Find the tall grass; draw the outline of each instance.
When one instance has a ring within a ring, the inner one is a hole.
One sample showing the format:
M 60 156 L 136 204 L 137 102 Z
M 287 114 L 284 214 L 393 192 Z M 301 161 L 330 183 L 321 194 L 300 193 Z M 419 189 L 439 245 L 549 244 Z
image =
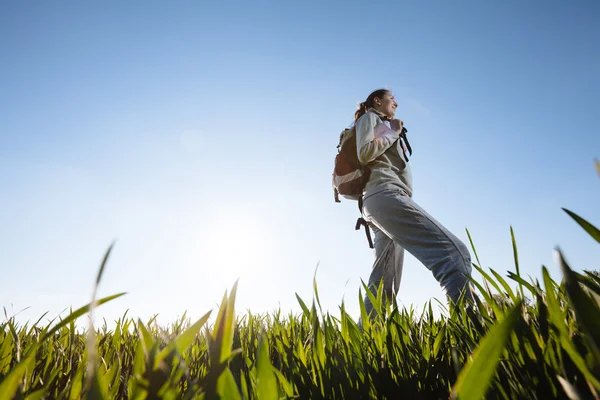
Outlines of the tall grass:
M 372 319 L 367 318 L 361 292 L 358 297 L 362 317 L 362 327 L 347 313 L 343 301 L 335 315 L 321 309 L 316 280 L 311 307 L 297 295 L 302 313 L 255 315 L 249 312 L 241 316 L 235 314 L 236 283 L 229 293 L 225 293 L 212 326 L 207 325 L 211 311 L 195 322 L 183 317 L 167 327 L 123 316 L 112 330 L 91 327 L 82 334 L 75 329 L 75 319 L 124 294 L 96 300 L 94 291 L 90 304 L 72 312 L 63 320 L 43 326 L 39 323 L 19 325 L 13 317 L 0 325 L 0 399 L 222 399 L 467 399 L 600 399 L 600 278 L 591 272 L 577 273 L 568 264 L 559 248 L 555 251 L 564 277 L 559 283 L 542 267 L 542 282 L 524 280 L 520 274 L 516 241 L 511 227 L 516 273 L 510 272 L 504 277 L 494 270 L 484 271 L 473 248 L 477 261 L 474 266 L 482 274 L 483 282 L 472 281 L 478 292 L 475 306 L 469 308 L 463 301 L 450 305 L 445 316 L 435 319 L 430 301 L 421 316 L 399 307 L 395 300 L 385 301 L 380 290 L 374 294 L 368 292 L 376 311 Z M 600 231 L 575 213 L 564 210 L 599 243 Z M 96 287 L 100 280 L 110 252 L 110 247 L 99 270 Z

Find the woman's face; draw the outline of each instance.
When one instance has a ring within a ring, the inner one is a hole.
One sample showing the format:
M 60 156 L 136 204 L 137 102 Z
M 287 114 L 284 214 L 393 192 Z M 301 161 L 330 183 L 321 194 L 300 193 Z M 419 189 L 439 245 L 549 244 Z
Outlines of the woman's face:
M 391 92 L 387 92 L 382 98 L 375 98 L 374 103 L 374 108 L 381 113 L 391 118 L 395 116 L 396 109 L 398 105 L 395 101 L 393 94 Z

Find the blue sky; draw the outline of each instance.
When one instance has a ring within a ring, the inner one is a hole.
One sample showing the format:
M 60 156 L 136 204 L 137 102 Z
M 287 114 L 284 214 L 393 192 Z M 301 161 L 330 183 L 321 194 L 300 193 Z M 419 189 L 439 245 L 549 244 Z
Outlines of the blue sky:
M 310 302 L 315 267 L 322 306 L 336 314 L 343 297 L 350 312 L 357 316 L 360 279 L 367 280 L 373 259 L 363 232 L 354 231 L 357 210 L 355 202 L 334 203 L 330 181 L 339 132 L 350 124 L 357 104 L 379 86 L 393 90 L 413 148 L 414 199 L 468 244 L 465 228 L 470 230 L 483 265 L 502 273 L 514 268 L 509 226 L 515 228 L 522 273 L 539 278 L 543 264 L 560 280 L 551 250 L 559 244 L 575 270 L 599 268 L 600 247 L 560 209 L 565 206 L 600 226 L 600 183 L 592 162 L 600 156 L 600 138 L 596 121 L 600 107 L 600 8 L 597 2 L 520 1 L 490 2 L 344 2 L 103 2 L 99 4 L 66 2 L 5 3 L 0 4 L 0 182 L 4 189 L 0 201 L 0 303 L 11 314 L 30 306 L 18 319 L 34 321 L 48 310 L 50 317 L 88 302 L 99 263 L 111 242 L 117 240 L 98 293 L 102 296 L 124 291 L 128 294 L 96 311 L 110 322 L 126 311 L 145 320 L 157 313 L 165 324 L 187 311 L 194 318 L 215 307 L 226 290 L 240 277 L 237 311 L 298 310 L 295 292 Z M 407 256 L 398 300 L 419 307 L 433 297 L 444 299 L 436 280 L 411 256 Z

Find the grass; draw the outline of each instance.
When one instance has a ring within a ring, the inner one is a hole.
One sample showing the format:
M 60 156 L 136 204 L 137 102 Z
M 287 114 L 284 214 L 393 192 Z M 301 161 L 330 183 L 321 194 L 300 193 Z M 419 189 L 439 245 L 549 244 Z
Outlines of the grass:
M 555 251 L 564 276 L 560 282 L 554 281 L 542 266 L 542 282 L 523 279 L 520 274 L 516 242 L 511 228 L 516 271 L 504 277 L 495 271 L 481 268 L 472 240 L 469 236 L 483 282 L 472 281 L 479 294 L 473 307 L 467 307 L 462 301 L 449 307 L 445 316 L 434 318 L 431 301 L 421 315 L 398 307 L 394 299 L 386 301 L 379 291 L 371 296 L 375 311 L 372 319 L 366 318 L 362 293 L 358 297 L 363 323 L 362 330 L 341 304 L 337 313 L 322 312 L 316 280 L 311 307 L 297 295 L 302 312 L 298 314 L 235 315 L 236 284 L 223 298 L 212 326 L 207 325 L 211 311 L 195 322 L 183 317 L 167 327 L 158 326 L 154 319 L 145 323 L 123 315 L 113 329 L 89 327 L 83 334 L 75 329 L 75 320 L 123 293 L 96 300 L 94 291 L 89 304 L 70 313 L 65 319 L 42 326 L 39 322 L 20 326 L 13 317 L 0 324 L 0 399 L 227 399 L 465 399 L 600 399 L 600 276 L 591 272 L 577 273 L 568 264 L 559 248 Z M 600 242 L 600 231 L 575 213 L 564 209 L 591 237 Z M 110 253 L 110 247 L 99 269 L 96 286 L 100 281 Z M 519 286 L 515 292 L 510 284 Z
M 301 314 L 234 315 L 236 286 L 223 298 L 214 325 L 206 326 L 210 313 L 193 323 L 184 317 L 166 328 L 123 316 L 110 331 L 105 327 L 78 334 L 74 324 L 75 319 L 122 294 L 96 300 L 73 312 L 61 322 L 44 326 L 20 326 L 11 318 L 0 326 L 0 399 L 156 398 L 177 399 L 279 399 L 284 398 L 319 399 L 400 398 L 423 399 L 503 399 L 598 398 L 600 390 L 600 309 L 595 296 L 600 295 L 600 279 L 592 273 L 579 274 L 572 270 L 558 251 L 564 277 L 561 283 L 555 282 L 543 268 L 543 283 L 523 281 L 516 273 L 508 275 L 524 289 L 517 291 L 500 290 L 495 293 L 474 282 L 479 291 L 479 298 L 473 311 L 459 304 L 450 308 L 446 317 L 434 318 L 431 303 L 421 316 L 397 307 L 395 301 L 387 302 L 380 296 L 374 297 L 376 314 L 372 320 L 363 320 L 363 332 L 341 304 L 338 314 L 323 313 L 318 302 L 318 289 L 315 281 L 314 298 L 310 307 L 300 298 Z M 492 272 L 496 279 L 475 264 L 482 273 L 488 288 L 511 288 L 499 274 Z

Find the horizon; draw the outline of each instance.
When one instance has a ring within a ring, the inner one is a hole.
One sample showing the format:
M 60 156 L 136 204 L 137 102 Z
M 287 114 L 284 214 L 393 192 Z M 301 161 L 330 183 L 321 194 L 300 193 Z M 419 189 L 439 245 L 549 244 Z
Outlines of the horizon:
M 187 312 L 192 321 L 212 309 L 239 278 L 236 312 L 300 312 L 296 293 L 309 305 L 315 271 L 323 310 L 336 315 L 343 299 L 347 311 L 357 318 L 360 280 L 367 281 L 374 260 L 363 231 L 353 230 L 359 212 L 355 201 L 334 202 L 331 176 L 339 133 L 351 123 L 357 105 L 373 90 L 383 87 L 393 91 L 413 149 L 414 199 L 467 245 L 476 263 L 466 232 L 468 228 L 484 270 L 515 271 L 510 230 L 514 229 L 522 276 L 540 279 L 543 264 L 557 281 L 562 275 L 552 256 L 558 245 L 573 270 L 600 270 L 598 244 L 560 208 L 568 209 L 600 227 L 600 181 L 593 162 L 600 157 L 600 139 L 594 118 L 600 108 L 599 4 L 588 0 L 569 5 L 557 1 L 501 4 L 445 3 L 425 4 L 379 2 L 388 12 L 379 20 L 359 2 L 284 4 L 264 2 L 206 4 L 187 1 L 172 4 L 112 2 L 95 5 L 73 2 L 0 5 L 0 48 L 4 56 L 0 71 L 0 178 L 6 193 L 0 200 L 0 273 L 0 305 L 18 314 L 18 322 L 35 321 L 47 310 L 49 319 L 89 303 L 99 265 L 111 242 L 115 244 L 98 290 L 98 298 L 126 291 L 126 295 L 95 310 L 96 321 L 110 322 L 124 313 L 146 321 L 158 314 L 165 325 Z M 398 299 L 398 305 L 419 308 L 435 298 L 445 302 L 441 289 L 429 271 L 407 252 Z

